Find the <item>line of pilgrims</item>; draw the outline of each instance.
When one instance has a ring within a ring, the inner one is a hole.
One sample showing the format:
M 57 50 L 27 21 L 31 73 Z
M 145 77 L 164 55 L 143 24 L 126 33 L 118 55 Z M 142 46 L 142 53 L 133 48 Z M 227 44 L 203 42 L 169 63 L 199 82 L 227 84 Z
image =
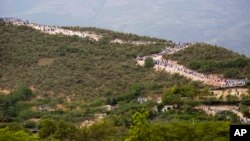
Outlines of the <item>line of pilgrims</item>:
M 229 87 L 244 86 L 246 85 L 246 79 L 227 79 L 220 77 L 219 77 L 212 75 L 208 75 L 196 72 L 196 71 L 189 69 L 185 68 L 185 67 L 174 62 L 174 61 L 162 59 L 162 55 L 167 54 L 172 54 L 178 51 L 186 48 L 192 44 L 194 43 L 177 43 L 179 44 L 174 44 L 176 45 L 172 47 L 168 47 L 161 51 L 160 53 L 151 55 L 151 56 L 154 60 L 154 63 L 158 66 L 165 69 L 171 69 L 181 73 L 184 74 L 191 76 L 196 80 L 216 83 L 221 85 L 219 87 L 225 88 Z M 147 58 L 145 57 L 137 57 L 137 60 L 143 61 Z
M 21 19 L 13 18 L 1 18 L 0 21 L 4 21 L 3 22 L 15 25 L 21 25 L 30 27 L 41 31 L 49 34 L 62 34 L 66 35 L 73 36 L 75 35 L 83 38 L 84 37 L 88 37 L 97 41 L 98 41 L 99 37 L 96 35 L 84 32 L 76 31 L 69 30 L 60 28 L 56 26 L 53 26 L 43 25 L 31 23 L 28 21 L 22 21 Z

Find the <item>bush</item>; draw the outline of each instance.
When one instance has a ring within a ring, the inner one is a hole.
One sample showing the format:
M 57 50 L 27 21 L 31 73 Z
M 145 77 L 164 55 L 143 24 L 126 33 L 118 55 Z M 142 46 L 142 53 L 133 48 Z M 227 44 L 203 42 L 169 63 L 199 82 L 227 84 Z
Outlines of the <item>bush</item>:
M 75 126 L 74 125 L 61 120 L 57 123 L 57 129 L 54 136 L 56 139 L 63 140 L 67 139 L 68 140 L 75 140 L 75 134 L 77 130 Z
M 152 57 L 147 57 L 145 60 L 145 62 L 144 67 L 149 68 L 153 67 L 154 65 L 154 61 Z
M 30 99 L 33 95 L 33 94 L 32 90 L 26 87 L 21 87 L 19 88 L 12 93 L 13 95 L 14 96 L 21 100 L 26 100 Z
M 174 86 L 167 91 L 163 98 L 163 103 L 166 104 L 180 104 L 184 102 L 181 100 L 181 96 L 182 97 L 192 98 L 198 94 L 199 94 L 199 91 L 191 85 L 184 85 L 176 86 L 176 85 Z
M 229 121 L 233 123 L 240 123 L 240 118 L 234 113 L 230 111 L 220 111 L 222 112 L 218 112 L 216 115 L 216 118 L 219 120 Z
M 244 115 L 245 116 L 249 118 L 250 118 L 250 111 L 248 106 L 246 105 L 241 104 L 240 106 L 240 110 Z
M 24 127 L 26 128 L 30 128 L 30 129 L 34 128 L 38 127 L 37 126 L 36 122 L 32 121 L 27 121 L 25 122 L 24 123 Z
M 0 121 L 4 121 L 8 122 L 13 120 L 13 116 L 14 117 L 18 116 L 20 110 L 25 110 L 25 108 L 23 107 L 18 107 L 21 105 L 17 105 L 17 103 L 23 101 L 23 100 L 27 100 L 31 98 L 33 94 L 31 90 L 30 89 L 25 87 L 20 87 L 22 88 L 19 88 L 10 94 L 2 97 L 0 100 L 1 104 L 0 105 Z
M 34 135 L 30 135 L 24 131 L 23 130 L 17 131 L 12 131 L 7 128 L 2 128 L 4 129 L 0 129 L 0 140 L 3 141 L 38 141 L 38 137 Z
M 47 138 L 52 135 L 54 135 L 54 134 L 56 131 L 57 130 L 56 123 L 55 121 L 48 119 L 47 119 L 40 121 L 40 122 L 38 126 L 39 132 L 38 131 L 39 137 L 43 138 Z
M 235 77 L 239 75 L 239 72 L 235 69 L 227 69 L 229 70 L 225 70 L 223 75 L 225 76 L 223 77 L 230 78 L 237 78 Z

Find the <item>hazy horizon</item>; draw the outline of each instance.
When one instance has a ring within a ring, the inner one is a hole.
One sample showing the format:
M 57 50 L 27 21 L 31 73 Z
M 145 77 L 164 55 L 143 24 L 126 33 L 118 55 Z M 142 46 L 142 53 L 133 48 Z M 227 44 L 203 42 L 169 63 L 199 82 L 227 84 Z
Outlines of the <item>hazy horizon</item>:
M 18 1 L 10 0 L 2 0 L 0 7 L 0 17 L 14 17 L 19 18 L 33 22 L 43 24 L 53 25 L 78 26 L 103 28 L 122 32 L 126 32 L 172 40 L 178 42 L 194 41 L 205 42 L 218 45 L 246 55 L 250 57 L 250 39 L 250 14 L 250 1 L 246 0 L 224 0 L 220 1 L 214 0 L 159 0 L 139 0 L 135 1 L 131 0 L 77 0 L 73 1 L 61 0 L 54 0 L 50 1 L 46 0 L 39 0 L 35 1 L 29 0 Z

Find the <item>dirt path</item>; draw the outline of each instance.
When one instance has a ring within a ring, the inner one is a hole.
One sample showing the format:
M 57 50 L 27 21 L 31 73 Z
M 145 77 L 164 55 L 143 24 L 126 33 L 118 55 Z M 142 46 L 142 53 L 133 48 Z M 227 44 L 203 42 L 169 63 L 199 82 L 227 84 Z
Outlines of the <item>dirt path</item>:
M 223 111 L 230 111 L 236 114 L 241 120 L 241 121 L 246 122 L 250 122 L 250 119 L 245 117 L 244 116 L 240 111 L 239 111 L 237 106 L 215 106 L 199 105 L 201 106 L 196 106 L 195 109 L 203 110 L 204 111 L 209 115 L 214 115 L 212 116 L 216 115 L 216 113 Z
M 209 75 L 203 74 L 187 68 L 182 65 L 178 64 L 176 61 L 168 60 L 163 59 L 162 55 L 165 54 L 172 54 L 180 50 L 187 48 L 190 44 L 186 44 L 180 45 L 178 44 L 176 47 L 172 48 L 167 48 L 161 52 L 157 54 L 154 54 L 150 56 L 140 57 L 137 58 L 137 64 L 142 65 L 144 65 L 144 60 L 145 62 L 146 57 L 152 57 L 155 63 L 154 69 L 157 70 L 163 70 L 167 72 L 172 74 L 176 73 L 178 74 L 194 81 L 200 81 L 204 83 L 205 84 L 217 87 L 221 87 L 225 88 L 239 86 L 245 86 L 246 82 L 244 79 L 228 79 L 224 78 L 221 76 L 213 74 Z
M 6 23 L 7 23 L 20 26 L 26 26 L 40 31 L 45 33 L 54 35 L 57 34 L 61 34 L 69 36 L 77 36 L 82 38 L 86 38 L 86 37 L 90 39 L 95 41 L 99 41 L 103 36 L 102 35 L 98 35 L 89 31 L 77 31 L 66 29 L 61 28 L 56 26 L 40 25 L 41 24 L 30 23 L 27 21 L 22 21 L 21 19 L 11 18 L 4 18 L 0 20 L 2 20 Z M 124 44 L 139 45 L 143 45 L 156 44 L 156 42 L 148 41 L 127 41 L 120 39 L 117 38 L 112 40 L 111 39 L 110 43 Z
M 20 19 L 11 18 L 7 18 L 2 20 L 6 23 L 9 23 L 14 25 L 31 27 L 32 28 L 48 34 L 61 34 L 69 36 L 77 36 L 83 38 L 85 38 L 86 37 L 96 41 L 100 40 L 103 37 L 100 35 L 96 35 L 98 34 L 91 33 L 88 31 L 76 31 L 65 29 L 59 27 L 53 26 L 43 25 L 32 23 L 27 22 L 29 21 L 23 21 Z
M 222 97 L 225 98 L 229 95 L 233 95 L 239 97 L 239 98 L 243 95 L 248 94 L 248 89 L 246 88 L 226 88 L 228 89 L 218 90 L 210 90 L 215 96 L 216 94 L 217 99 L 218 98 Z

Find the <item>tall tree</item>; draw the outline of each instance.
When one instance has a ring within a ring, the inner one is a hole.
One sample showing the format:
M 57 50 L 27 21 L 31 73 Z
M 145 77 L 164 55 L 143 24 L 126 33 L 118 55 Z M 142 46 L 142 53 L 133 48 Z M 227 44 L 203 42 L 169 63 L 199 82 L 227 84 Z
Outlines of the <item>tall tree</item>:
M 129 137 L 124 141 L 149 141 L 150 139 L 150 131 L 148 119 L 149 113 L 143 109 L 139 112 L 136 112 L 132 117 L 132 121 L 133 125 L 130 127 L 129 132 Z

